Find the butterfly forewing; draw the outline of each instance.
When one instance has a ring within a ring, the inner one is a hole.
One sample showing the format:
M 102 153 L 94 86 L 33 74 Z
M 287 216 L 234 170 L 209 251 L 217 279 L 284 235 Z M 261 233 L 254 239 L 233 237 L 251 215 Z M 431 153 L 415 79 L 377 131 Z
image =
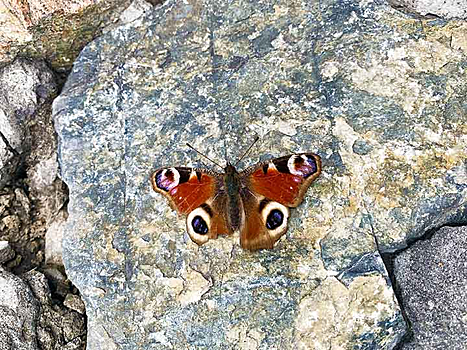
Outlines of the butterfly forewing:
M 181 213 L 187 214 L 207 201 L 213 195 L 215 188 L 215 177 L 199 170 L 190 168 L 175 167 L 177 168 L 162 168 L 155 171 L 151 179 L 152 185 L 154 190 L 165 195 L 169 199 L 172 206 Z
M 276 201 L 288 207 L 295 207 L 300 204 L 306 191 L 310 185 L 319 175 L 321 171 L 321 161 L 318 155 L 311 153 L 304 153 L 295 155 L 280 157 L 259 165 L 248 171 L 247 179 L 252 191 L 272 200 Z

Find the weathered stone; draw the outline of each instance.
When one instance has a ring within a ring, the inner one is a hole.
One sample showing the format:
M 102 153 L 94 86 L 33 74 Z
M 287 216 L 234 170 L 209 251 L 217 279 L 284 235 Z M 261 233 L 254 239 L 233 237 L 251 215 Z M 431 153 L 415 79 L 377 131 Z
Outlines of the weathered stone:
M 27 271 L 42 264 L 44 260 L 44 238 L 46 230 L 52 221 L 58 222 L 60 218 L 55 219 L 67 199 L 67 192 L 58 176 L 57 149 L 56 135 L 52 123 L 50 103 L 57 89 L 54 75 L 44 62 L 22 59 L 17 59 L 12 63 L 3 67 L 0 71 L 0 136 L 7 149 L 18 161 L 14 164 L 10 162 L 0 170 L 0 187 L 3 191 L 0 195 L 0 239 L 9 241 L 17 255 L 15 261 L 9 261 L 6 265 L 17 273 Z M 0 148 L 0 167 L 2 161 Z
M 36 342 L 36 322 L 39 311 L 39 305 L 28 286 L 18 277 L 5 270 L 0 266 L 0 348 L 4 349 L 33 350 L 38 349 Z
M 131 0 L 31 0 L 24 6 L 14 0 L 4 0 L 0 9 L 0 64 L 5 64 L 17 57 L 37 57 L 47 60 L 56 71 L 64 72 L 70 69 L 73 61 L 79 53 L 80 49 L 94 37 L 101 32 L 104 27 L 117 22 L 120 15 L 131 2 Z
M 53 75 L 44 62 L 35 61 L 31 61 L 24 59 L 17 59 L 13 62 L 5 66 L 0 69 L 0 160 L 0 189 L 7 184 L 15 177 L 19 167 L 22 153 L 29 149 L 29 144 L 25 141 L 28 134 L 27 125 L 42 103 L 53 95 L 56 91 L 55 81 Z
M 41 349 L 51 350 L 58 349 L 84 347 L 85 337 L 85 333 L 84 316 L 74 311 L 72 311 L 59 304 L 52 302 L 50 290 L 48 286 L 48 281 L 44 275 L 37 271 L 30 271 L 21 276 L 27 282 L 35 296 L 40 301 L 41 307 L 36 321 L 37 327 L 37 341 L 40 345 Z
M 229 347 L 326 349 L 333 348 L 392 349 L 405 333 L 405 324 L 376 248 L 389 253 L 406 246 L 407 242 L 442 224 L 466 222 L 467 106 L 465 102 L 467 83 L 463 77 L 467 61 L 463 45 L 452 46 L 449 38 L 460 38 L 467 29 L 465 22 L 422 22 L 427 31 L 420 31 L 420 20 L 407 16 L 378 1 L 313 3 L 297 1 L 276 1 L 247 4 L 208 0 L 187 2 L 169 1 L 156 11 L 150 11 L 105 34 L 83 50 L 59 98 L 54 101 L 54 120 L 60 139 L 60 173 L 70 189 L 69 215 L 64 243 L 64 263 L 70 278 L 78 287 L 88 308 L 88 349 L 139 348 L 212 348 Z M 238 236 L 218 238 L 198 247 L 186 237 L 184 219 L 177 217 L 164 198 L 154 193 L 147 179 L 158 166 L 194 165 L 198 155 L 185 149 L 186 142 L 223 164 L 222 158 L 237 159 L 256 134 L 262 139 L 240 166 L 297 151 L 314 151 L 323 157 L 323 172 L 298 208 L 292 211 L 288 234 L 271 250 L 250 253 L 239 249 Z
M 467 19 L 467 4 L 465 1 L 453 0 L 389 0 L 389 3 L 396 8 L 407 12 L 430 18 L 439 17 L 446 19 Z
M 50 97 L 56 90 L 55 80 L 52 73 L 43 62 L 35 61 L 31 61 L 24 59 L 17 59 L 12 63 L 4 67 L 0 71 L 0 85 L 3 87 L 0 93 L 1 127 L 1 131 L 11 146 L 13 148 L 20 153 L 25 145 L 24 142 L 25 131 L 23 126 L 27 119 L 31 117 L 41 102 Z
M 404 303 L 406 314 L 412 325 L 412 338 L 400 349 L 409 350 L 436 349 L 445 346 L 452 350 L 463 350 L 467 341 L 467 334 L 465 330 L 467 326 L 466 307 L 467 291 L 466 287 L 467 275 L 466 263 L 467 259 L 467 226 L 455 228 L 451 227 L 445 227 L 434 233 L 430 239 L 418 241 L 409 248 L 397 255 L 394 260 L 394 272 Z
M 49 266 L 43 271 L 55 293 L 63 298 L 69 293 L 71 288 L 71 284 L 66 275 L 61 270 L 58 266 Z
M 85 314 L 85 306 L 81 298 L 77 295 L 72 294 L 68 293 L 66 296 L 63 304 L 70 309 L 76 311 L 81 314 Z
M 47 230 L 45 240 L 45 259 L 47 264 L 52 265 L 63 265 L 62 256 L 62 239 L 66 226 L 66 218 L 68 217 L 68 213 L 63 209 L 53 220 Z
M 32 270 L 22 275 L 22 279 L 26 281 L 34 294 L 35 298 L 43 305 L 50 305 L 52 300 L 46 277 L 41 272 Z
M 15 257 L 15 253 L 12 249 L 7 241 L 0 241 L 0 264 L 2 264 L 7 261 Z

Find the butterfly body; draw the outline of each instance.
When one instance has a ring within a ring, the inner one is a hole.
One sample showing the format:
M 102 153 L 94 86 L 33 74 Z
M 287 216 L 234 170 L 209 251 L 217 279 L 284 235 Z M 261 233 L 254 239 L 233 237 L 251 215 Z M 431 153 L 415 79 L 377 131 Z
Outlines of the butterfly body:
M 287 223 L 290 213 L 288 207 L 296 207 L 303 199 L 305 193 L 312 181 L 318 177 L 321 171 L 321 161 L 318 155 L 311 153 L 301 153 L 274 159 L 251 167 L 239 173 L 233 165 L 227 163 L 223 174 L 194 168 L 170 167 L 157 169 L 151 177 L 153 189 L 167 197 L 172 207 L 179 212 L 187 215 L 186 225 L 188 233 L 192 240 L 198 244 L 202 244 L 222 234 L 231 234 L 236 231 L 240 231 L 240 244 L 244 249 L 254 250 L 273 247 L 275 243 L 287 230 Z
M 234 166 L 228 163 L 224 170 L 225 174 L 223 177 L 224 186 L 226 191 L 227 201 L 228 223 L 229 221 L 230 226 L 234 231 L 240 228 L 240 225 L 242 221 L 243 206 L 243 202 L 241 198 L 241 194 L 245 189 L 245 184 L 242 184 L 242 180 L 239 173 Z

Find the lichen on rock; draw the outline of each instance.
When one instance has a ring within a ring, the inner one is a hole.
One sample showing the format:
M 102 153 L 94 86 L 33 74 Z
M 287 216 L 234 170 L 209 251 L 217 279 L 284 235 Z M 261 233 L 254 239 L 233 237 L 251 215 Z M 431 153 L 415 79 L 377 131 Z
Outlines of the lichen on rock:
M 409 239 L 419 237 L 428 229 L 465 220 L 467 188 L 465 184 L 466 136 L 465 80 L 459 79 L 466 64 L 466 52 L 440 39 L 458 35 L 462 22 L 450 27 L 426 21 L 421 31 L 419 21 L 376 1 L 346 3 L 335 1 L 315 5 L 304 2 L 232 3 L 207 0 L 203 2 L 167 2 L 157 9 L 138 12 L 140 16 L 98 38 L 83 50 L 59 98 L 54 101 L 54 120 L 60 140 L 61 175 L 71 190 L 63 259 L 69 275 L 83 293 L 88 310 L 90 332 L 88 348 L 113 348 L 122 343 L 137 348 L 217 348 L 224 346 L 265 349 L 280 344 L 281 348 L 381 348 L 393 348 L 405 333 L 405 324 L 377 249 L 387 253 L 405 247 Z M 261 160 L 301 151 L 314 151 L 323 158 L 323 171 L 298 208 L 292 211 L 288 232 L 272 249 L 253 253 L 240 249 L 237 236 L 218 238 L 198 247 L 186 235 L 184 222 L 150 186 L 149 177 L 158 166 L 201 166 L 198 155 L 184 147 L 187 142 L 218 162 L 238 158 L 257 133 L 261 141 L 239 165 L 242 169 Z

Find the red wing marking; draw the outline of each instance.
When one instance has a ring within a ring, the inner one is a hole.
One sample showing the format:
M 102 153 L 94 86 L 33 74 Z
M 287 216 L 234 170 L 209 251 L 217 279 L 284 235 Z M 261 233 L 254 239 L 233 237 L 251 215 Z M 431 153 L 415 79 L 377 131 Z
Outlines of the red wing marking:
M 191 177 L 188 181 L 182 183 L 170 190 L 168 194 L 179 212 L 187 214 L 204 203 L 210 198 L 214 197 L 215 185 L 215 179 L 213 176 L 202 173 L 200 179 L 195 176 Z
M 292 206 L 294 202 L 299 195 L 301 186 L 305 180 L 303 177 L 286 173 L 282 173 L 276 170 L 268 169 L 266 175 L 260 167 L 249 176 L 250 179 L 251 189 L 255 192 L 267 198 L 278 202 L 286 206 Z

